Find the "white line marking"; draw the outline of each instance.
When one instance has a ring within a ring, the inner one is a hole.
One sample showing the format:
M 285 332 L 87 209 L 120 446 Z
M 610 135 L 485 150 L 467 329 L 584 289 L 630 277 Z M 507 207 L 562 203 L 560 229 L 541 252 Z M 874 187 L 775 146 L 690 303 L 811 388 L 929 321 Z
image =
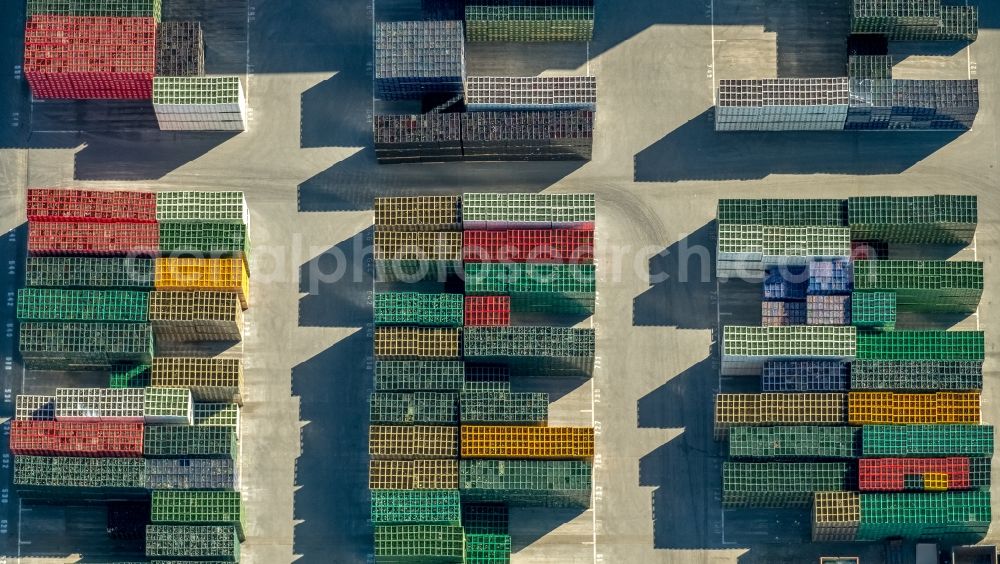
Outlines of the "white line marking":
M 22 542 L 21 531 L 21 516 L 23 509 L 23 502 L 19 497 L 18 521 L 17 525 L 18 535 L 18 541 L 17 556 L 18 564 L 22 563 L 21 562 L 21 546 Z
M 712 103 L 714 107 L 717 101 L 716 98 L 715 80 L 716 75 L 715 54 L 715 43 L 714 20 L 714 0 L 711 0 L 710 5 L 710 19 L 711 41 L 711 60 L 712 70 L 711 83 Z
M 593 510 L 592 515 L 592 531 L 593 553 L 593 560 L 594 564 L 598 564 L 597 533 L 596 490 L 596 477 L 592 480 L 592 501 L 591 506 Z M 595 411 L 596 410 L 594 376 L 590 377 L 591 421 L 591 428 L 596 427 L 596 420 Z M 596 469 L 592 469 L 592 474 L 596 476 Z

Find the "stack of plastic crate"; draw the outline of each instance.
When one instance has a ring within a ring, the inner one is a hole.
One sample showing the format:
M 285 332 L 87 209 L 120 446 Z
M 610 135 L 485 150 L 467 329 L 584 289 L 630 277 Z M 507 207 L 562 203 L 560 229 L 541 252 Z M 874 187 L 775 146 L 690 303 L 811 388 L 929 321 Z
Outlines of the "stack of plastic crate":
M 34 98 L 85 99 L 150 99 L 156 64 L 157 45 L 156 35 L 161 9 L 159 0 L 127 0 L 119 2 L 96 0 L 30 0 L 27 4 L 27 20 L 25 32 L 24 72 Z
M 150 321 L 163 313 L 156 295 L 176 297 L 165 322 L 202 322 L 203 312 L 184 304 L 184 297 L 206 294 L 232 305 L 240 321 L 250 298 L 245 250 L 247 210 L 241 193 L 184 193 L 116 192 L 42 189 L 28 191 L 29 256 L 26 268 L 26 286 L 18 297 L 18 316 L 23 320 L 20 344 L 28 369 L 99 369 L 109 373 L 108 388 L 59 388 L 50 396 L 19 396 L 10 438 L 15 468 L 15 485 L 25 498 L 68 499 L 133 499 L 139 503 L 109 508 L 109 524 L 115 535 L 142 536 L 135 527 L 148 525 L 151 491 L 154 519 L 147 530 L 147 554 L 154 558 L 210 557 L 237 562 L 244 527 L 238 485 L 237 458 L 243 383 L 242 361 L 236 357 L 154 357 L 174 334 L 154 334 Z M 219 240 L 188 237 L 187 228 L 217 225 L 237 225 L 241 244 L 238 258 L 210 258 L 223 245 Z M 130 233 L 149 231 L 140 253 L 159 258 L 132 258 Z M 146 516 L 141 523 L 124 526 L 136 511 Z M 201 341 L 205 334 L 194 331 L 188 340 Z M 187 251 L 181 259 L 173 256 L 179 246 Z M 169 235 L 161 240 L 160 229 L 166 227 Z
M 852 0 L 851 23 L 852 33 L 873 34 L 884 34 L 891 40 L 914 41 L 975 41 L 978 34 L 978 7 L 973 5 L 945 5 L 939 0 Z
M 394 22 L 377 22 L 374 32 L 375 52 L 375 96 L 384 100 L 417 99 L 427 94 L 461 94 L 465 72 L 465 57 L 461 21 L 398 21 Z
M 594 27 L 594 0 L 544 0 L 536 2 L 513 2 L 509 0 L 469 0 L 465 6 L 465 37 L 471 42 L 495 41 L 512 42 L 590 41 L 593 37 Z
M 242 131 L 246 129 L 247 121 L 247 102 L 239 76 L 179 76 L 165 77 L 157 76 L 153 82 L 153 107 L 161 130 L 184 131 Z
M 812 261 L 808 267 L 809 277 L 806 303 L 807 307 L 806 320 L 807 325 L 850 325 L 852 308 L 851 297 L 852 283 L 852 263 L 848 260 L 836 260 L 832 261 Z

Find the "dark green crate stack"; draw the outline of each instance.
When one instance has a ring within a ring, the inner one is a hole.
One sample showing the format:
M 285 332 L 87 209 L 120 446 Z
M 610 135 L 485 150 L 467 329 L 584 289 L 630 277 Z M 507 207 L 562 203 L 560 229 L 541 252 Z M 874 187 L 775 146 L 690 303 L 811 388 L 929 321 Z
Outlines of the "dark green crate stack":
M 590 507 L 591 495 L 592 469 L 589 463 L 580 461 L 512 460 L 460 460 L 460 490 L 465 501 L 480 503 L 503 503 L 517 506 L 560 507 L 585 508 Z
M 249 216 L 243 192 L 207 192 L 175 191 L 157 193 L 156 212 L 159 229 L 160 251 L 162 256 L 185 255 L 206 258 L 243 258 L 246 263 L 250 254 Z
M 512 312 L 529 312 L 563 314 L 593 314 L 596 295 L 596 270 L 594 264 L 538 264 L 516 263 L 468 263 L 464 265 L 465 271 L 465 294 L 474 296 L 493 295 L 510 295 Z
M 848 199 L 848 223 L 853 241 L 883 241 L 888 243 L 913 244 L 970 244 L 974 236 L 978 220 L 977 200 L 975 196 L 946 195 L 901 197 L 880 196 L 872 197 L 856 197 Z
M 900 537 L 910 540 L 928 540 L 945 541 L 951 539 L 981 538 L 986 535 L 991 521 L 990 493 L 985 491 L 958 491 L 954 492 L 919 493 L 897 493 L 891 494 L 873 493 L 861 495 L 861 519 L 857 534 L 857 541 L 876 541 L 891 537 Z
M 152 559 L 175 560 L 207 560 L 223 562 L 240 562 L 240 541 L 235 527 L 230 525 L 164 525 L 156 524 L 146 526 L 146 556 Z
M 459 489 L 371 489 L 371 523 L 374 530 L 375 563 L 380 564 L 411 563 L 465 563 L 466 535 L 462 525 L 462 506 Z M 466 366 L 462 360 L 376 359 L 374 369 L 374 391 L 369 398 L 370 424 L 385 426 L 430 425 L 456 427 L 459 423 L 459 395 L 465 382 Z M 387 277 L 378 279 L 387 289 L 373 293 L 373 318 L 375 326 L 462 327 L 464 323 L 464 295 L 437 290 L 428 292 L 397 291 L 406 287 Z M 456 233 L 461 225 L 461 207 L 457 197 L 395 198 L 377 198 L 375 205 L 375 229 L 383 235 L 376 236 L 376 243 L 411 233 L 432 235 Z M 412 469 L 401 460 L 399 469 L 386 460 L 376 480 L 374 465 L 369 485 L 384 488 L 389 483 L 414 484 Z M 427 471 L 435 474 L 422 477 L 435 484 L 447 483 L 456 479 L 445 474 L 445 460 L 427 461 Z
M 235 491 L 196 491 L 171 490 L 167 491 L 152 491 L 151 520 L 152 524 L 177 525 L 229 525 L 234 526 L 241 542 L 245 539 L 246 519 L 240 493 Z
M 34 456 L 17 455 L 15 459 L 13 483 L 21 496 L 27 498 L 100 500 L 105 499 L 141 499 L 147 497 L 145 460 L 138 458 L 121 458 L 105 457 L 101 458 Z
M 590 377 L 593 372 L 595 352 L 595 337 L 593 329 L 557 327 L 509 326 L 505 327 L 467 327 L 463 334 L 463 351 L 467 361 L 492 364 L 499 364 L 509 367 L 513 374 L 579 377 Z
M 847 491 L 857 488 L 856 468 L 845 462 L 822 462 L 808 463 L 786 462 L 724 462 L 723 467 L 722 504 L 726 507 L 805 507 L 812 503 L 814 492 Z
M 854 459 L 860 457 L 860 429 L 855 427 L 815 426 L 788 426 L 784 427 L 735 427 L 729 430 L 729 458 L 770 459 Z
M 579 0 L 568 2 L 564 0 L 545 0 L 530 3 L 512 2 L 508 0 L 469 0 L 465 6 L 465 27 L 467 40 L 471 42 L 493 41 L 516 42 L 591 41 L 594 30 L 594 6 L 592 0 Z
M 374 294 L 374 321 L 376 325 L 405 325 L 439 327 L 461 327 L 463 323 L 464 298 L 462 294 L 423 294 L 415 292 L 383 292 Z
M 851 296 L 851 324 L 863 330 L 894 330 L 896 321 L 897 297 L 895 292 L 887 291 L 861 291 L 855 290 Z M 855 276 L 855 284 L 857 287 L 857 280 Z M 857 261 L 854 268 L 857 269 Z
M 978 307 L 983 292 L 983 263 L 976 261 L 931 261 L 909 260 L 885 260 L 881 261 L 856 261 L 854 265 L 854 286 L 856 291 L 882 293 L 891 292 L 899 309 L 913 312 L 973 313 Z

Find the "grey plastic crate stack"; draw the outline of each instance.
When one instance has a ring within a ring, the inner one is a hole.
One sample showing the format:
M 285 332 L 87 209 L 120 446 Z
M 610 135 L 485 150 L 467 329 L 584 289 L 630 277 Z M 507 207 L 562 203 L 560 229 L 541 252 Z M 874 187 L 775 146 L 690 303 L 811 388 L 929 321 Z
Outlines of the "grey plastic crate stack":
M 848 108 L 848 78 L 836 78 L 720 80 L 715 116 L 715 131 L 778 131 L 801 130 L 842 130 Z
M 890 40 L 907 41 L 976 41 L 978 33 L 978 10 L 977 6 L 961 5 L 943 5 L 941 0 L 853 0 L 851 7 L 851 22 L 852 34 L 885 34 Z
M 491 41 L 516 42 L 591 41 L 594 33 L 594 0 L 465 0 L 465 11 L 466 37 L 470 42 Z
M 844 129 L 853 130 L 966 130 L 972 127 L 980 106 L 978 80 L 911 80 L 889 79 L 851 79 L 850 84 L 850 105 Z
M 594 112 L 589 110 L 555 110 L 551 111 L 506 111 L 472 112 L 463 115 L 462 124 L 463 156 L 467 160 L 590 160 L 592 151 L 594 120 Z
M 465 102 L 467 110 L 472 111 L 577 109 L 596 110 L 596 78 L 592 76 L 556 76 L 534 77 L 486 76 L 471 76 L 466 79 L 465 92 Z
M 464 41 L 461 21 L 402 21 L 375 23 L 375 93 L 377 97 L 386 100 L 418 99 L 427 94 L 450 93 L 461 93 L 465 74 Z
M 377 159 L 380 164 L 422 162 L 445 162 L 462 160 L 461 115 L 456 113 L 429 113 L 410 115 L 374 115 L 374 145 Z
M 203 33 L 200 22 L 188 21 L 170 21 L 159 24 L 157 31 L 157 45 L 156 76 L 180 77 L 201 76 L 205 75 L 205 54 Z
M 850 55 L 848 61 L 848 79 L 891 79 L 893 61 L 891 55 Z

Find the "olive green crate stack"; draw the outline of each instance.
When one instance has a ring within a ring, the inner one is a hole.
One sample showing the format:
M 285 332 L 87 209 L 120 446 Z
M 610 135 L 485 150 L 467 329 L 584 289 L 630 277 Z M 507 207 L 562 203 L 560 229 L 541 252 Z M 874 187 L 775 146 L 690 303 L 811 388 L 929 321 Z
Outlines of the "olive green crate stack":
M 734 427 L 745 426 L 847 425 L 848 420 L 848 395 L 844 393 L 772 393 L 754 394 L 725 393 L 716 395 L 715 408 L 715 440 L 722 440 L 726 438 L 730 429 Z
M 149 300 L 149 319 L 158 340 L 183 342 L 198 341 L 242 341 L 244 313 L 237 293 L 216 291 L 152 291 Z
M 811 463 L 778 462 L 764 463 L 727 462 L 723 463 L 723 483 L 722 502 L 724 507 L 805 507 L 812 502 L 814 493 L 824 491 L 848 491 L 857 487 L 857 477 L 850 464 L 845 462 Z
M 127 458 L 105 457 L 98 458 L 38 456 L 19 455 L 14 457 L 14 469 L 13 482 L 21 498 L 46 498 L 51 499 L 72 498 L 103 499 L 120 497 L 135 498 L 147 496 L 145 460 L 138 458 Z
M 161 559 L 165 558 L 180 559 L 215 560 L 225 562 L 240 562 L 240 544 L 236 529 L 232 526 L 208 525 L 173 525 L 153 524 L 146 527 L 146 557 L 153 559 Z
M 150 364 L 153 352 L 153 336 L 151 326 L 147 323 L 94 322 L 90 323 L 64 322 L 21 322 L 19 334 L 19 349 L 27 369 L 44 369 L 49 368 L 62 370 L 80 368 L 107 369 L 116 365 L 128 363 Z
M 375 198 L 374 207 L 375 217 L 374 224 L 376 230 L 403 231 L 462 231 L 462 205 L 461 198 L 457 196 L 418 196 L 416 197 L 385 197 Z
M 245 540 L 246 520 L 244 508 L 240 493 L 235 491 L 210 491 L 156 490 L 151 493 L 151 520 L 152 524 L 177 525 L 230 525 L 234 527 L 240 540 Z
M 198 402 L 193 404 L 193 425 L 202 426 L 228 427 L 233 429 L 236 434 L 236 438 L 239 439 L 240 427 L 240 417 L 241 413 L 239 405 L 233 403 L 217 402 Z
M 380 230 L 375 232 L 373 255 L 377 279 L 381 281 L 414 281 L 426 279 L 442 279 L 459 271 L 462 261 L 462 232 L 406 231 L 392 231 Z
M 895 292 L 887 291 L 853 291 L 851 299 L 851 324 L 860 329 L 873 330 L 894 330 L 896 321 L 896 302 L 897 296 Z M 854 282 L 857 284 L 857 277 Z
M 485 0 L 476 0 L 466 4 L 465 9 L 466 39 L 471 42 L 498 41 L 548 42 L 553 41 L 591 41 L 594 30 L 594 9 L 592 3 L 588 4 L 581 1 L 578 5 L 568 5 L 563 2 L 557 2 L 526 5 L 516 5 L 504 2 Z
M 380 392 L 434 391 L 461 391 L 465 378 L 465 363 L 461 361 L 399 361 L 377 360 L 375 364 L 375 391 Z
M 836 542 L 855 541 L 861 519 L 860 494 L 856 492 L 833 491 L 835 492 L 816 492 L 813 499 L 812 538 L 813 542 Z
M 789 426 L 785 427 L 736 427 L 729 430 L 729 458 L 759 458 L 763 459 L 778 458 L 829 458 L 854 459 L 860 457 L 860 429 L 856 427 L 836 426 Z
M 446 360 L 457 359 L 461 356 L 460 345 L 461 330 L 457 328 L 420 328 L 393 326 L 376 327 L 375 336 L 375 355 L 378 360 Z
M 201 221 L 199 222 L 160 222 L 159 227 L 160 254 L 165 256 L 172 255 L 195 256 L 217 258 L 242 258 L 246 261 L 250 251 L 250 242 L 247 225 L 238 223 L 222 223 Z
M 155 274 L 154 260 L 149 259 L 106 257 L 27 257 L 25 279 L 27 287 L 34 288 L 117 289 L 153 290 Z
M 158 386 L 187 388 L 191 390 L 194 401 L 207 402 L 230 402 L 241 404 L 244 391 L 244 379 L 242 359 L 236 358 L 172 357 L 158 357 L 153 360 L 150 379 L 152 385 Z
M 464 318 L 464 298 L 462 294 L 425 294 L 414 292 L 382 292 L 374 294 L 374 321 L 376 325 L 401 325 L 462 327 Z
M 460 418 L 462 423 L 495 424 L 545 425 L 548 419 L 549 394 L 543 393 L 532 393 L 501 391 L 463 391 L 460 395 Z
M 391 425 L 410 424 L 433 425 L 456 425 L 458 421 L 458 395 L 454 393 L 422 392 L 405 393 L 387 392 L 376 392 L 370 396 L 370 421 L 374 424 L 387 424 Z
M 894 197 L 886 196 L 848 198 L 848 219 L 852 240 L 874 240 L 892 243 L 917 244 L 968 244 L 972 242 L 978 220 L 977 196 L 938 195 L 932 196 Z
M 464 501 L 482 503 L 503 503 L 513 506 L 562 507 L 587 508 L 591 505 L 592 466 L 586 461 L 516 460 L 474 460 L 462 459 L 460 463 L 460 491 Z
M 900 310 L 920 312 L 947 312 L 970 313 L 976 310 L 979 304 L 984 286 L 982 262 L 976 261 L 883 260 L 879 261 L 854 261 L 854 288 L 858 291 L 893 292 Z
M 238 450 L 235 430 L 231 427 L 217 426 L 159 425 L 157 426 L 144 426 L 143 449 L 146 458 L 223 458 L 236 459 Z
M 374 459 L 369 461 L 369 489 L 402 490 L 425 490 L 429 489 L 444 490 L 457 490 L 459 483 L 458 461 L 453 459 L 395 460 Z

